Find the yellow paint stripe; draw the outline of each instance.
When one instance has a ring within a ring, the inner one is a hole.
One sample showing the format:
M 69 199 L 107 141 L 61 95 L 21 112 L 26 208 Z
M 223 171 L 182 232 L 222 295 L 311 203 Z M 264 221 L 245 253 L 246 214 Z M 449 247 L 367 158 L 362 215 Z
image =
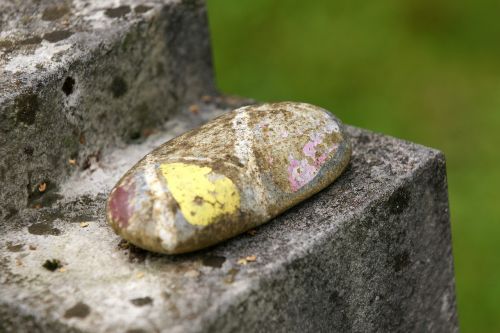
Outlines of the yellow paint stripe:
M 178 204 L 185 218 L 190 224 L 204 226 L 208 225 L 216 221 L 221 215 L 234 213 L 240 206 L 240 197 L 238 189 L 230 179 L 225 176 L 214 173 L 211 168 L 191 164 L 179 163 L 173 163 L 161 164 L 160 169 L 167 182 L 168 187 Z

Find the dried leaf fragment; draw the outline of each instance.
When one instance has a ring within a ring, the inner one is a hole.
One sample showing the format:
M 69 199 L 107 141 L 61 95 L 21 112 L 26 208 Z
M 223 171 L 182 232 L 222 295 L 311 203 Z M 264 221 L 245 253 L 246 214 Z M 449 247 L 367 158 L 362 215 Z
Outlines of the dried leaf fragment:
M 200 110 L 198 105 L 194 104 L 189 107 L 189 111 L 194 114 L 198 114 Z
M 225 279 L 224 280 L 225 283 L 230 284 L 234 282 L 235 278 L 235 277 L 239 271 L 238 269 L 233 268 L 229 270 L 227 275 Z
M 130 247 L 130 243 L 127 241 L 122 239 L 119 243 L 118 246 L 118 248 L 125 250 L 129 248 Z
M 41 193 L 45 192 L 46 188 L 47 190 L 47 184 L 44 182 L 43 182 L 39 184 L 38 188 L 39 192 L 43 192 Z
M 186 277 L 191 278 L 195 278 L 199 276 L 200 276 L 201 273 L 198 270 L 192 269 L 188 271 L 183 275 Z
M 247 234 L 251 236 L 255 236 L 257 232 L 255 229 L 250 229 L 252 230 L 248 230 L 247 233 Z
M 246 265 L 251 262 L 255 262 L 257 259 L 256 255 L 250 255 L 243 258 L 241 258 L 236 262 L 240 265 Z
M 256 255 L 250 255 L 245 258 L 248 262 L 255 262 L 257 259 Z

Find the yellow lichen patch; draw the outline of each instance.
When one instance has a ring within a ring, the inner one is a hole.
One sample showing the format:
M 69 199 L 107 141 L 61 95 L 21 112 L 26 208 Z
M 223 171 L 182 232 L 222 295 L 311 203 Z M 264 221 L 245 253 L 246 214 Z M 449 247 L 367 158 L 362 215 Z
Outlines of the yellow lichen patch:
M 216 221 L 219 216 L 233 213 L 240 207 L 240 197 L 238 189 L 231 180 L 223 175 L 213 173 L 212 168 L 189 164 L 182 163 L 169 163 L 160 165 L 160 169 L 167 182 L 170 191 L 177 202 L 185 218 L 190 224 L 202 226 L 208 225 Z

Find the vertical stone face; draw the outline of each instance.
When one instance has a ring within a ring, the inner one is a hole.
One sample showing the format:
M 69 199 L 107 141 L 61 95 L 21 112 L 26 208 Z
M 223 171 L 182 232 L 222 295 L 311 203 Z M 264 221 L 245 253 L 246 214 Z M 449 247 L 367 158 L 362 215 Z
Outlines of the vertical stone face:
M 113 2 L 103 2 L 98 6 L 92 2 L 76 2 L 55 7 L 47 3 L 25 1 L 19 9 L 6 3 L 0 4 L 3 27 L 0 37 L 0 181 L 2 188 L 0 195 L 0 217 L 6 218 L 10 213 L 37 204 L 50 204 L 50 202 L 33 202 L 29 199 L 38 195 L 37 187 L 42 181 L 51 184 L 54 191 L 68 175 L 88 167 L 101 156 L 105 148 L 133 141 L 161 126 L 166 120 L 179 114 L 182 107 L 197 100 L 203 95 L 215 93 L 211 60 L 211 51 L 204 4 L 200 1 L 170 1 L 166 0 L 147 5 L 135 0 L 128 6 L 115 7 Z M 20 13 L 30 13 L 28 23 L 21 21 Z
M 456 315 L 453 264 L 448 206 L 445 163 L 443 155 L 435 154 L 407 179 L 398 179 L 382 196 L 366 205 L 357 200 L 348 202 L 353 208 L 352 220 L 343 224 L 334 232 L 317 237 L 309 249 L 268 277 L 242 301 L 230 307 L 229 311 L 215 321 L 213 331 L 228 332 L 232 329 L 251 331 L 264 327 L 269 331 L 298 332 L 458 332 L 458 320 Z M 360 156 L 355 156 L 353 167 L 342 180 L 341 188 L 324 194 L 324 203 L 354 182 L 354 178 L 364 176 L 355 166 L 360 162 Z M 313 219 L 315 223 L 335 223 L 327 208 L 324 213 L 316 214 Z M 293 215 L 291 223 L 306 218 L 309 208 L 314 208 L 306 204 L 306 208 Z M 366 183 L 357 188 L 362 192 L 370 189 L 371 185 Z M 376 171 L 371 174 L 374 179 L 384 175 Z M 357 214 L 358 206 L 363 206 L 363 213 Z M 390 170 L 394 162 L 385 165 Z M 252 314 L 237 317 L 239 313 Z M 364 137 L 363 133 L 355 142 Z

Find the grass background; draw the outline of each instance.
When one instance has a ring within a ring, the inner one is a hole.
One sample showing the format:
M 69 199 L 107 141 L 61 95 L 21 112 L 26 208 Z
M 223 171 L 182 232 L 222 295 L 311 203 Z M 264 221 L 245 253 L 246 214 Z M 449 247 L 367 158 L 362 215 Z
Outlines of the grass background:
M 463 332 L 500 332 L 500 173 L 498 169 L 500 134 L 500 0 L 387 0 L 383 1 L 337 0 L 332 1 L 264 0 L 208 0 L 208 6 L 218 84 L 222 91 L 267 101 L 293 100 L 310 102 L 331 110 L 347 123 L 406 139 L 443 150 L 447 157 L 448 174 L 460 326 Z

